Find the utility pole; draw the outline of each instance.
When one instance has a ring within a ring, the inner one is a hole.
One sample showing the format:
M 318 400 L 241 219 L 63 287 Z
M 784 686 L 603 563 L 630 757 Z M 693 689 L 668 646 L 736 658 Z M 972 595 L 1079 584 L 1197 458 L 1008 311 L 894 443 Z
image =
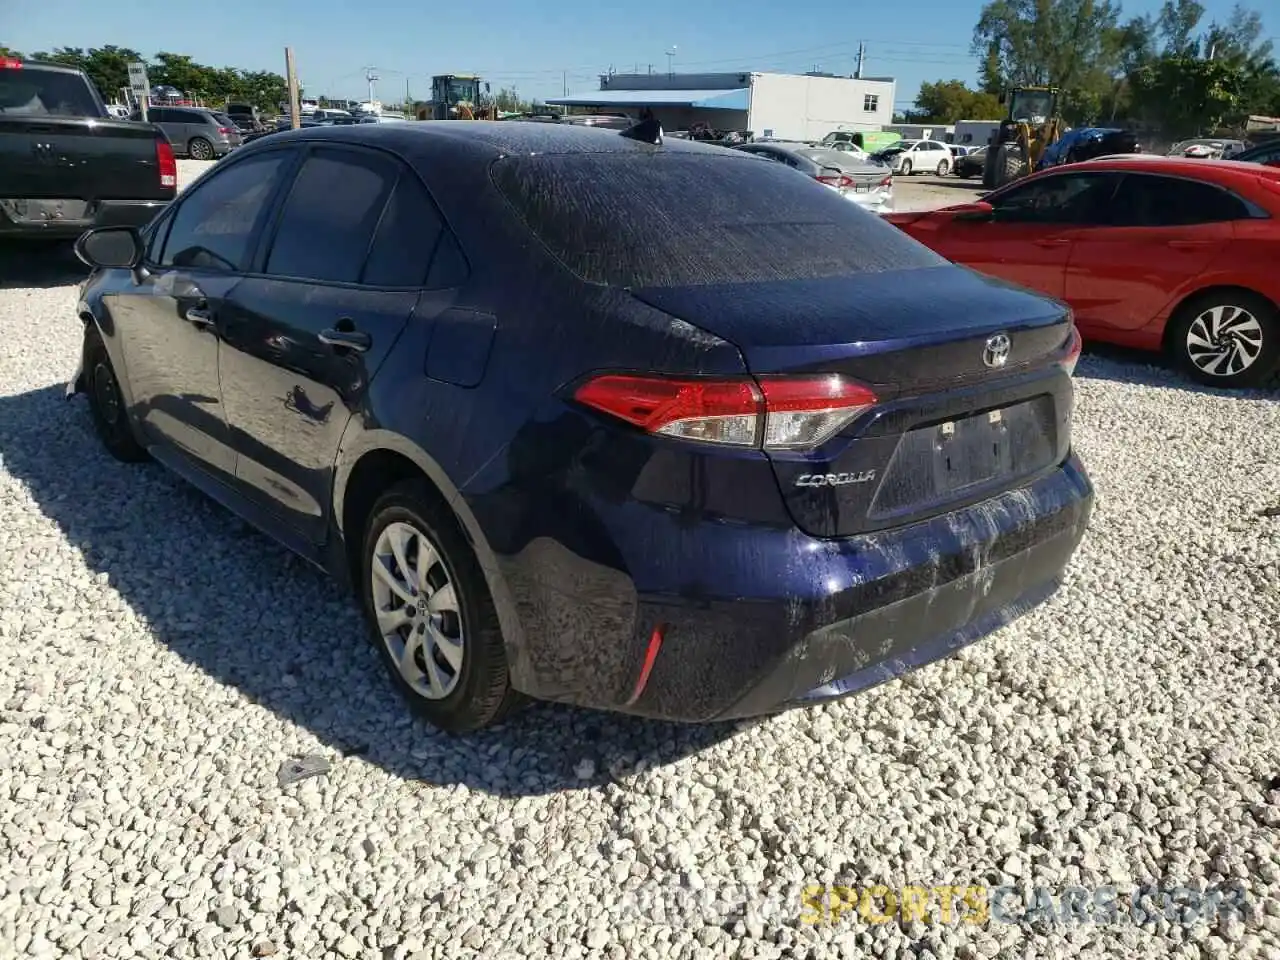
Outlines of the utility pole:
M 286 47 L 285 50 L 287 86 L 289 99 L 289 109 L 292 129 L 300 129 L 300 111 L 298 82 L 293 52 L 291 47 Z
M 863 75 L 863 70 L 865 54 L 865 42 L 860 41 L 858 51 L 855 78 L 861 79 Z
M 562 96 L 567 96 L 567 71 L 562 71 Z
M 673 45 L 672 49 L 666 52 L 666 56 L 668 60 L 668 74 L 669 78 L 673 76 L 673 59 L 678 48 Z
M 405 83 L 404 113 L 411 109 L 412 103 L 410 92 L 410 86 L 409 77 L 406 75 Z
M 375 83 L 380 79 L 376 72 L 376 67 L 370 66 L 365 69 L 366 75 L 366 79 L 368 87 L 368 100 L 371 105 L 374 101 Z

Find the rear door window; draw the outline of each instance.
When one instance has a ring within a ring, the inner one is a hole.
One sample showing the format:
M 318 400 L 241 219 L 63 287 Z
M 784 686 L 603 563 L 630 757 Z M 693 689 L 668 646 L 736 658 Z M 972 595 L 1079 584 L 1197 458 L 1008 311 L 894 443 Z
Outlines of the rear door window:
M 945 261 L 889 224 L 828 189 L 771 164 L 754 162 L 731 151 L 708 154 L 673 150 L 663 153 L 611 153 L 506 157 L 492 165 L 491 177 L 525 224 L 570 270 L 589 282 L 634 287 L 772 281 L 827 277 L 942 265 Z
M 266 263 L 266 273 L 279 276 L 343 283 L 358 282 L 386 203 L 399 174 L 396 164 L 386 157 L 359 150 L 323 147 L 312 150 L 304 161 L 286 199 Z
M 24 67 L 20 69 L 0 69 L 0 115 L 16 116 L 100 117 L 102 113 L 86 80 L 77 74 L 38 68 Z
M 1110 211 L 1110 224 L 1114 226 L 1137 227 L 1185 226 L 1221 222 L 1247 218 L 1250 212 L 1244 202 L 1230 192 L 1213 185 L 1188 179 L 1147 174 L 1128 174 L 1121 182 Z
M 424 284 L 444 226 L 440 215 L 423 187 L 408 170 L 402 172 L 377 228 L 361 280 L 364 284 L 380 286 L 418 287 Z

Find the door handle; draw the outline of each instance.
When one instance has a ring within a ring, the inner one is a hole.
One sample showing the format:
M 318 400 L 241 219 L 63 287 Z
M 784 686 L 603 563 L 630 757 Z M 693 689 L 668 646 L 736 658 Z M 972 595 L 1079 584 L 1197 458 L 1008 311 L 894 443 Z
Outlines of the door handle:
M 372 340 L 369 334 L 353 329 L 345 329 L 341 327 L 322 330 L 318 336 L 321 343 L 332 348 L 357 352 L 365 352 L 372 346 Z
M 200 304 L 187 308 L 184 312 L 183 317 L 199 329 L 211 329 L 215 324 L 215 320 L 206 303 L 202 302 Z
M 1042 247 L 1055 247 L 1069 244 L 1070 240 L 1066 238 L 1041 238 L 1033 241 L 1035 245 Z

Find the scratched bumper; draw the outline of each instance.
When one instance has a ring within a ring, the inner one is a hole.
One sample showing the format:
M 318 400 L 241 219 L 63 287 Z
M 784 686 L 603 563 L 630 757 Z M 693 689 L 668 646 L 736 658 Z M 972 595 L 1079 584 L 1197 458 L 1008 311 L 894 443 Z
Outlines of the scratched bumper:
M 857 693 L 948 655 L 1019 616 L 1051 595 L 1085 532 L 1092 509 L 1093 488 L 1083 467 L 1074 455 L 1056 471 L 1019 490 L 954 513 L 879 535 L 797 544 L 789 556 L 758 557 L 756 562 L 804 566 L 806 582 L 814 586 L 807 595 L 722 599 L 685 597 L 678 600 L 642 597 L 644 631 L 659 622 L 667 624 L 665 638 L 642 695 L 633 703 L 614 708 L 658 718 L 699 721 L 761 715 Z

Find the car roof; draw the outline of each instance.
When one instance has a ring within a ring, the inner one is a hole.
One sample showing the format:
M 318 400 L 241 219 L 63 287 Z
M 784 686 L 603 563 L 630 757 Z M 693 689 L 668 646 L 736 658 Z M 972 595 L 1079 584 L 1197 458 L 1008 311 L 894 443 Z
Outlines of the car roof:
M 287 130 L 272 136 L 271 143 L 278 144 L 292 139 L 358 143 L 415 154 L 429 148 L 434 153 L 488 159 L 517 155 L 651 154 L 660 153 L 695 154 L 710 157 L 733 157 L 735 153 L 718 146 L 675 138 L 665 138 L 661 145 L 648 144 L 621 136 L 621 131 L 584 125 L 518 121 L 480 121 L 446 120 L 382 124 L 360 124 Z
M 1271 177 L 1266 167 L 1241 162 L 1235 159 L 1201 159 L 1176 156 L 1171 157 L 1145 154 L 1119 154 L 1094 158 L 1080 162 L 1096 169 L 1173 175 L 1219 183 L 1238 182 L 1240 178 L 1255 178 L 1260 175 Z M 1071 169 L 1081 164 L 1070 164 L 1047 169 L 1044 173 Z

